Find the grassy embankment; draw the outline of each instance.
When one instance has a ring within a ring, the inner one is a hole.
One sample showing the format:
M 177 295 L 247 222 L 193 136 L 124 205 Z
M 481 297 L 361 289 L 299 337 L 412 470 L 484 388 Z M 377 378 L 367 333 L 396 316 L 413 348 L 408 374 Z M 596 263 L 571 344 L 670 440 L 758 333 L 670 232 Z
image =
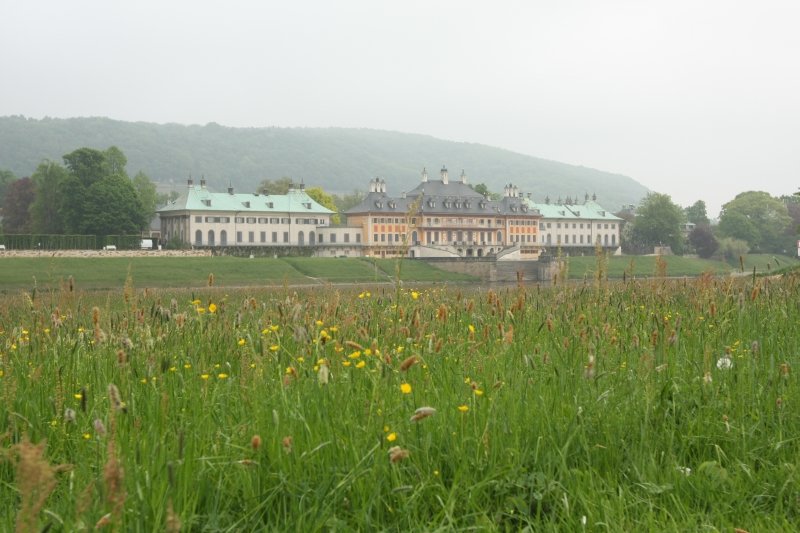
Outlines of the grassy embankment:
M 223 288 L 249 286 L 318 285 L 333 283 L 382 283 L 400 279 L 406 282 L 453 282 L 478 281 L 468 276 L 444 271 L 421 261 L 412 260 L 399 262 L 391 259 L 295 258 L 267 258 L 247 259 L 231 257 L 115 257 L 81 258 L 43 256 L 39 258 L 0 258 L 0 292 L 36 287 L 46 290 L 58 288 L 72 277 L 75 286 L 84 289 L 113 289 L 123 287 L 129 275 L 141 287 L 202 287 L 208 285 L 208 276 L 213 273 L 215 286 Z M 708 272 L 719 275 L 741 271 L 741 266 L 715 261 L 669 256 L 665 258 L 667 276 L 698 276 Z M 655 256 L 623 256 L 607 258 L 607 277 L 614 280 L 629 277 L 653 277 L 656 271 Z M 773 272 L 779 269 L 800 265 L 797 259 L 770 255 L 748 255 L 743 258 L 744 273 L 752 273 L 754 267 L 759 273 Z M 568 257 L 570 279 L 593 279 L 599 266 L 595 256 Z
M 133 267 L 133 283 L 118 291 L 17 291 L 0 299 L 0 531 L 88 531 L 103 523 L 118 531 L 292 531 L 349 530 L 432 531 L 733 531 L 792 531 L 800 526 L 800 392 L 797 332 L 800 327 L 800 278 L 794 276 L 581 283 L 479 291 L 466 288 L 358 287 L 195 289 L 193 302 L 184 290 L 141 289 Z

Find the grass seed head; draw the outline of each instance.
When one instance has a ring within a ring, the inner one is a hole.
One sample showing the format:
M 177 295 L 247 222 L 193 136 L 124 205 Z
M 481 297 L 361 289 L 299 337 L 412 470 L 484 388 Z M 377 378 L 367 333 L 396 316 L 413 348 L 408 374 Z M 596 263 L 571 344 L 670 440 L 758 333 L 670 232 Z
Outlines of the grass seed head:
M 410 418 L 411 422 L 416 422 L 431 416 L 436 413 L 436 409 L 431 407 L 426 406 L 416 409 L 415 413 Z
M 397 463 L 405 459 L 410 455 L 409 451 L 398 446 L 393 446 L 388 450 L 389 458 L 391 463 Z
M 418 358 L 416 356 L 412 355 L 404 360 L 400 365 L 400 367 L 399 367 L 401 371 L 406 371 L 412 366 L 418 362 Z

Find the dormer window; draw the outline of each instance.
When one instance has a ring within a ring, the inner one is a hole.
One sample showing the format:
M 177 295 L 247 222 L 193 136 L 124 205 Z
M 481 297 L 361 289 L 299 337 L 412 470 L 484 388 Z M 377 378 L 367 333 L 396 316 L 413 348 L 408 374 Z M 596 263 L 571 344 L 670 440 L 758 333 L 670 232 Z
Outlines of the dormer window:
M 527 205 L 523 204 L 521 207 L 521 208 L 523 212 L 527 212 L 528 210 L 528 209 Z
M 267 204 L 266 204 L 268 208 L 274 208 L 274 203 L 272 202 L 267 202 Z
M 429 199 L 427 203 L 428 203 L 428 206 L 432 208 L 435 207 L 436 207 L 436 203 L 433 199 Z
M 457 210 L 458 209 L 462 206 L 461 205 L 460 201 L 456 200 L 454 206 Z
M 246 208 L 250 208 L 251 206 L 249 201 L 245 201 L 244 203 L 243 201 L 243 206 Z
M 379 209 L 381 209 L 383 205 L 384 204 L 380 201 L 378 200 L 374 202 L 375 206 Z
M 211 200 L 209 199 L 203 199 L 202 202 L 204 206 L 210 207 L 211 205 Z
M 305 202 L 302 204 L 305 208 L 310 210 L 312 205 L 311 202 Z

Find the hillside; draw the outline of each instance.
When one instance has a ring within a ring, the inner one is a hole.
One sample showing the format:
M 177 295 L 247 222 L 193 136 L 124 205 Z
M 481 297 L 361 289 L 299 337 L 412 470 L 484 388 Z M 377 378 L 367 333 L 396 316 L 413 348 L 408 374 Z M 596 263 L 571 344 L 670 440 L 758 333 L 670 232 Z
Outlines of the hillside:
M 204 126 L 115 121 L 107 118 L 35 119 L 14 116 L 0 118 L 0 169 L 10 170 L 20 177 L 30 175 L 42 159 L 61 161 L 62 155 L 84 146 L 102 149 L 115 145 L 128 156 L 128 170 L 131 175 L 142 170 L 158 183 L 180 190 L 190 175 L 196 178 L 204 176 L 212 189 L 223 191 L 231 182 L 238 191 L 253 191 L 262 180 L 288 176 L 339 194 L 365 190 L 370 179 L 377 176 L 386 179 L 389 194 L 398 194 L 417 185 L 423 166 L 434 179 L 443 164 L 448 166 L 451 176 L 458 176 L 464 168 L 469 183 L 486 183 L 490 190 L 500 192 L 506 183 L 513 183 L 539 201 L 569 196 L 583 198 L 584 193 L 596 193 L 601 204 L 614 211 L 626 204 L 636 204 L 649 190 L 627 176 L 537 158 L 485 145 L 447 141 L 423 135 L 364 129 L 322 128 L 231 128 L 212 123 Z

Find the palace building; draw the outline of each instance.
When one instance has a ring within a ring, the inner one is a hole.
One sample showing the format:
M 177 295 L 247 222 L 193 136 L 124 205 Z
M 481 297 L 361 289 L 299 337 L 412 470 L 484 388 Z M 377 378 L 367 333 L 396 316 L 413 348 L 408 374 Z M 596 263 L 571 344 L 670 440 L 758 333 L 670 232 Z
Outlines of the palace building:
M 442 167 L 438 179 L 430 179 L 426 170 L 422 171 L 420 183 L 411 191 L 396 196 L 388 194 L 385 179 L 370 179 L 368 192 L 360 204 L 342 213 L 347 218 L 344 224 L 330 224 L 333 212 L 313 200 L 300 184 L 284 195 L 241 194 L 228 187 L 227 193 L 210 192 L 203 178 L 197 186 L 190 178 L 187 189 L 174 201 L 159 210 L 162 240 L 218 249 L 236 247 L 271 248 L 273 253 L 288 253 L 285 248 L 302 247 L 303 254 L 330 257 L 351 256 L 433 258 L 493 258 L 499 260 L 537 260 L 542 253 L 563 249 L 583 252 L 596 246 L 618 249 L 622 221 L 587 196 L 582 205 L 572 201 L 536 203 L 512 184 L 506 184 L 499 200 L 486 197 L 471 188 L 463 171 L 458 179 L 451 181 L 447 169 Z
M 442 168 L 438 180 L 429 179 L 427 171 L 423 169 L 421 181 L 415 189 L 399 196 L 390 196 L 387 192 L 385 181 L 377 178 L 370 181 L 369 192 L 361 203 L 345 212 L 348 226 L 361 228 L 364 255 L 384 257 L 404 256 L 425 258 L 436 257 L 492 257 L 508 259 L 537 259 L 541 249 L 538 239 L 538 221 L 541 217 L 540 213 L 530 206 L 518 189 L 511 185 L 506 186 L 503 197 L 496 201 L 485 197 L 468 186 L 463 170 L 459 179 L 451 182 L 446 168 Z

